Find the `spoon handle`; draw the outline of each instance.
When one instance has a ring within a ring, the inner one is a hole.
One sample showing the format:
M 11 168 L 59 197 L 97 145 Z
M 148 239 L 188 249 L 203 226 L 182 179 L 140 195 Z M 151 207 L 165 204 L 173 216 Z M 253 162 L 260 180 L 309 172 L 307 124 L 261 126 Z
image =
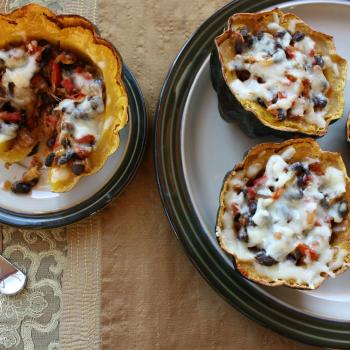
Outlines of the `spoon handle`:
M 26 276 L 7 260 L 2 256 L 0 254 L 0 293 L 7 295 L 12 295 L 16 294 L 21 291 L 24 287 L 27 279 Z

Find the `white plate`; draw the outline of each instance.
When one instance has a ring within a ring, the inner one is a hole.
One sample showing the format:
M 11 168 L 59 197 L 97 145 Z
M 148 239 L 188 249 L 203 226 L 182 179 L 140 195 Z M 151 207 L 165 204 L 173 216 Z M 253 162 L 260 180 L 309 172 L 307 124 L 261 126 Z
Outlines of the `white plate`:
M 241 161 L 245 152 L 253 146 L 259 143 L 273 140 L 272 138 L 250 139 L 234 124 L 228 124 L 221 119 L 217 106 L 217 96 L 211 85 L 209 71 L 209 56 L 199 71 L 188 95 L 181 126 L 182 130 L 181 138 L 183 167 L 188 188 L 194 206 L 203 226 L 216 246 L 215 228 L 218 199 L 224 176 L 237 163 Z M 318 289 L 314 291 L 300 291 L 282 287 L 271 288 L 254 285 L 272 298 L 302 312 L 323 318 L 350 321 L 350 270 L 337 278 L 328 280 Z M 338 2 L 308 1 L 307 3 L 293 2 L 277 6 L 287 11 L 294 12 L 314 28 L 334 36 L 338 53 L 350 62 L 350 47 L 348 38 L 350 34 L 350 7 L 348 1 Z M 345 126 L 350 107 L 350 102 L 347 102 L 344 112 L 344 116 L 341 120 L 330 126 L 328 134 L 319 140 L 321 147 L 326 150 L 341 152 L 350 172 L 350 148 L 345 139 Z M 350 101 L 350 87 L 348 83 L 346 90 L 346 100 Z M 226 259 L 231 260 L 223 253 Z
M 128 124 L 121 132 L 120 146 L 116 152 L 108 159 L 102 170 L 93 175 L 87 177 L 83 177 L 75 187 L 71 191 L 64 193 L 57 193 L 51 192 L 46 180 L 47 175 L 45 170 L 38 185 L 34 187 L 31 193 L 27 195 L 17 195 L 9 191 L 5 191 L 2 185 L 4 181 L 8 180 L 12 181 L 19 180 L 26 169 L 22 164 L 14 164 L 8 169 L 6 169 L 4 162 L 0 161 L 0 207 L 4 209 L 26 214 L 46 214 L 70 208 L 86 200 L 96 193 L 101 188 L 106 185 L 118 168 L 123 157 L 130 134 Z

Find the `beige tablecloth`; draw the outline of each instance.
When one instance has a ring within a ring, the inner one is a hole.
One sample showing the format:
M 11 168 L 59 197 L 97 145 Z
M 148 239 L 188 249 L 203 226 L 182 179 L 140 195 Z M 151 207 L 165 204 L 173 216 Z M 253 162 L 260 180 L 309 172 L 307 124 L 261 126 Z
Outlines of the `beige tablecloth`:
M 152 154 L 150 141 L 145 159 L 135 179 L 121 196 L 101 214 L 102 222 L 102 343 L 104 349 L 226 349 L 309 349 L 310 347 L 294 342 L 256 324 L 240 314 L 215 293 L 194 268 L 173 234 L 162 210 L 153 171 Z M 227 2 L 223 0 L 116 0 L 99 0 L 98 5 L 98 23 L 103 35 L 111 40 L 120 51 L 125 61 L 134 72 L 143 90 L 147 102 L 151 126 L 153 122 L 153 115 L 161 86 L 172 61 L 188 36 L 208 17 Z

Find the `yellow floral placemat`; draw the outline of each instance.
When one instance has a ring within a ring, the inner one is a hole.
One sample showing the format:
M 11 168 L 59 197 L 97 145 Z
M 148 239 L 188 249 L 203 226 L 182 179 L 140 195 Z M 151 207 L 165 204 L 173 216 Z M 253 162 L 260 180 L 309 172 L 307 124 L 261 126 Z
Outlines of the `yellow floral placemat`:
M 51 350 L 62 349 L 98 349 L 100 342 L 100 276 L 101 236 L 99 218 L 96 216 L 65 228 L 49 230 L 23 230 L 0 225 L 0 247 L 2 254 L 28 275 L 28 282 L 26 288 L 19 295 L 12 297 L 0 295 L 0 349 L 33 350 L 47 349 Z M 18 7 L 31 2 L 35 2 L 48 7 L 58 13 L 72 13 L 81 15 L 96 23 L 96 0 L 79 0 L 67 1 L 45 0 L 37 1 L 15 0 L 0 0 L 0 12 L 8 12 Z

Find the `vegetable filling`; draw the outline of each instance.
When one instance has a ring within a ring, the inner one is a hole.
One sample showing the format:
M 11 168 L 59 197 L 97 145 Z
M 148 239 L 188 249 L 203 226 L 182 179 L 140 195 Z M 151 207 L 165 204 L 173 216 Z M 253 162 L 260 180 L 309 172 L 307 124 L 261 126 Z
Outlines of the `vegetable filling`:
M 312 124 L 320 128 L 326 128 L 325 116 L 327 115 L 329 98 L 331 91 L 330 85 L 325 75 L 326 68 L 332 69 L 335 75 L 339 75 L 338 66 L 328 55 L 321 56 L 317 51 L 315 43 L 311 38 L 300 31 L 295 31 L 295 23 L 289 26 L 289 31 L 280 25 L 278 16 L 274 16 L 276 21 L 269 23 L 267 31 L 251 32 L 248 28 L 243 27 L 233 33 L 235 40 L 235 58 L 228 63 L 228 69 L 235 72 L 237 79 L 233 80 L 230 87 L 238 98 L 257 102 L 269 111 L 278 121 L 291 120 L 300 120 L 307 124 Z
M 93 152 L 100 133 L 100 116 L 105 110 L 105 88 L 99 70 L 85 59 L 70 51 L 66 51 L 43 40 L 38 41 L 33 40 L 27 43 L 21 43 L 0 50 L 0 144 L 11 141 L 11 147 L 26 147 L 33 144 L 33 149 L 29 156 L 34 156 L 29 169 L 23 176 L 21 180 L 14 183 L 11 188 L 14 193 L 28 193 L 39 180 L 41 165 L 40 156 L 44 157 L 44 163 L 46 167 L 64 167 L 77 176 L 90 171 L 89 155 Z M 45 143 L 35 142 L 44 138 Z
M 293 279 L 300 283 L 306 283 L 312 286 L 316 284 L 323 278 L 321 274 L 334 275 L 334 271 L 343 265 L 347 251 L 331 246 L 331 242 L 337 235 L 346 230 L 346 222 L 349 209 L 349 204 L 345 198 L 346 184 L 343 172 L 332 166 L 325 167 L 318 159 L 307 158 L 300 162 L 287 163 L 296 153 L 294 147 L 289 147 L 283 153 L 270 156 L 264 169 L 260 164 L 251 165 L 248 169 L 248 173 L 256 174 L 255 179 L 251 180 L 238 174 L 229 183 L 229 188 L 224 198 L 225 208 L 222 220 L 223 226 L 217 233 L 226 247 L 230 247 L 239 261 L 252 261 L 257 272 L 275 279 Z

